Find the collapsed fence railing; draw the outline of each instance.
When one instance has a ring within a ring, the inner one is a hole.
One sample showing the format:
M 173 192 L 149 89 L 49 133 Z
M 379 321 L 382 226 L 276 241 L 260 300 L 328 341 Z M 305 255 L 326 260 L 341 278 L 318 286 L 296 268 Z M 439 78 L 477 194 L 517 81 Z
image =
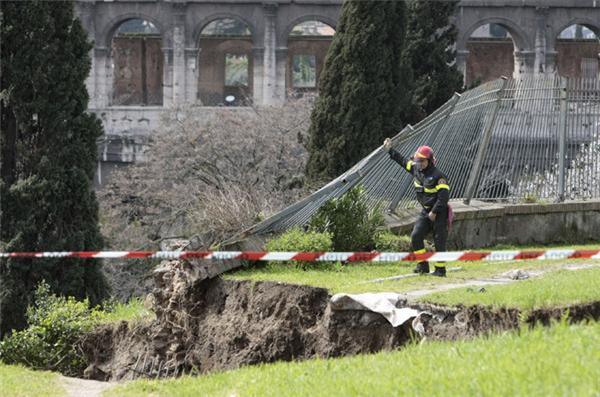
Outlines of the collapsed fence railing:
M 451 187 L 450 199 L 469 202 L 473 199 L 515 202 L 526 201 L 561 201 L 565 199 L 587 199 L 600 197 L 600 79 L 571 79 L 555 75 L 531 76 L 514 79 L 499 79 L 454 96 L 445 104 L 415 126 L 408 125 L 392 139 L 392 146 L 405 157 L 409 157 L 419 145 L 430 145 L 436 154 L 436 164 L 449 178 Z M 346 172 L 309 196 L 224 242 L 225 246 L 251 236 L 281 232 L 295 226 L 305 226 L 323 204 L 332 199 L 339 198 L 355 186 L 362 185 L 369 209 L 382 208 L 390 212 L 415 206 L 411 176 L 394 163 L 380 146 Z
M 102 259 L 191 259 L 211 261 L 257 261 L 324 262 L 409 262 L 420 261 L 443 262 L 496 261 L 543 260 L 578 259 L 600 259 L 600 250 L 583 250 L 553 249 L 547 250 L 479 251 L 469 251 L 431 252 L 419 254 L 408 252 L 276 252 L 250 251 L 117 251 L 81 252 L 8 252 L 0 253 L 0 258 L 31 259 L 58 258 Z

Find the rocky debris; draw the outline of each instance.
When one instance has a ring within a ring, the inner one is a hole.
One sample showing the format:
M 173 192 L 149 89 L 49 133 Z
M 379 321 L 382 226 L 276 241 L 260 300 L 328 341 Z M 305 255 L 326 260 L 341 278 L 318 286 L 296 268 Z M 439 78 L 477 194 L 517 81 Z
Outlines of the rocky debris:
M 501 275 L 503 278 L 507 278 L 511 280 L 522 280 L 529 279 L 530 277 L 530 273 L 526 271 L 519 269 L 516 269 L 509 271 Z

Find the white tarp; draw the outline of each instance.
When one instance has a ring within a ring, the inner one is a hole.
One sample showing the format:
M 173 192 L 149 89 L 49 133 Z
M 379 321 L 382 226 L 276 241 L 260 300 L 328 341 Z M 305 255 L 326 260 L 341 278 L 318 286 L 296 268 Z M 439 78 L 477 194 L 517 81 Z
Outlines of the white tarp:
M 421 312 L 411 308 L 397 308 L 398 301 L 405 300 L 400 294 L 392 293 L 376 293 L 350 294 L 340 293 L 335 295 L 331 298 L 330 305 L 333 310 L 366 310 L 379 313 L 385 317 L 390 323 L 394 327 L 400 326 L 409 320 L 418 316 Z

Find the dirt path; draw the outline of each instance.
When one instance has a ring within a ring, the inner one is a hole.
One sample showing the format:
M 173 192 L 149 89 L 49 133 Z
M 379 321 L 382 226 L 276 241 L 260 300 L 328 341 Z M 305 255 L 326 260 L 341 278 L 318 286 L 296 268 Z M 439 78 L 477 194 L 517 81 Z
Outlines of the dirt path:
M 61 376 L 61 380 L 64 387 L 67 392 L 67 397 L 102 397 L 102 393 L 117 384 L 116 382 L 105 382 Z

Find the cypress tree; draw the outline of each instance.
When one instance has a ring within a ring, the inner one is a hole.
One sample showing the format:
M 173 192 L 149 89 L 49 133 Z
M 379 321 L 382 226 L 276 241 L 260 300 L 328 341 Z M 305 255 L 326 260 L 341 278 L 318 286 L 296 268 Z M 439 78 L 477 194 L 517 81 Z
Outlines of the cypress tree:
M 414 77 L 414 85 L 413 100 L 417 108 L 416 119 L 408 120 L 415 123 L 444 104 L 455 92 L 459 92 L 463 85 L 463 76 L 454 63 L 455 57 L 455 45 L 457 33 L 455 26 L 451 24 L 449 19 L 456 11 L 458 1 L 443 1 L 433 2 L 426 0 L 410 0 L 408 4 L 408 17 L 407 42 L 405 54 L 406 60 L 410 62 Z
M 368 1 L 346 1 L 343 6 L 336 34 L 330 47 L 320 79 L 319 92 L 311 118 L 311 125 L 309 131 L 307 175 L 312 181 L 333 178 L 348 169 L 380 144 L 385 137 L 395 135 L 403 126 L 403 121 L 410 112 L 410 68 L 402 58 L 405 43 L 406 7 L 404 1 Z
M 53 2 L 36 0 L 27 2 L 1 1 L 1 65 L 0 204 L 0 250 L 5 251 L 96 251 L 102 248 L 103 243 L 98 224 L 98 207 L 92 184 L 97 157 L 96 140 L 102 133 L 102 126 L 96 116 L 86 112 L 88 100 L 85 80 L 90 70 L 89 52 L 92 47 L 79 20 L 75 18 L 72 1 Z M 107 296 L 107 283 L 96 260 L 50 259 L 38 260 L 24 259 L 10 259 L 0 261 L 0 337 L 12 329 L 24 327 L 24 309 L 29 305 L 36 285 L 44 278 L 55 293 L 90 299 L 92 304 L 98 303 Z

